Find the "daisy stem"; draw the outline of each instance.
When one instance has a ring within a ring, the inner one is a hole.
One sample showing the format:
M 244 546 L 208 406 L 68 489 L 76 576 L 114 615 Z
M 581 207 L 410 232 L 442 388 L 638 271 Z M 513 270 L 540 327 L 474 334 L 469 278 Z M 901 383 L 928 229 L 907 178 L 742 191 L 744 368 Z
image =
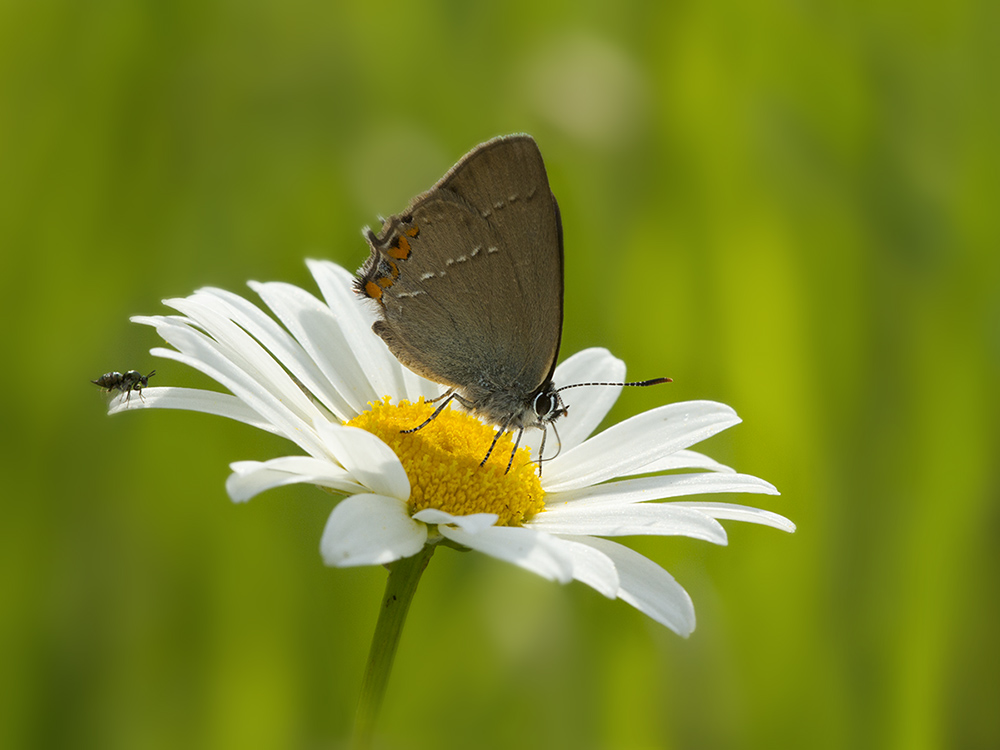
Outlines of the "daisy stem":
M 396 652 L 407 614 L 421 576 L 435 550 L 435 545 L 427 545 L 414 556 L 400 559 L 388 565 L 389 573 L 381 608 L 372 641 L 361 690 L 356 718 L 353 747 L 357 750 L 366 750 L 371 747 L 376 721 L 384 697 Z

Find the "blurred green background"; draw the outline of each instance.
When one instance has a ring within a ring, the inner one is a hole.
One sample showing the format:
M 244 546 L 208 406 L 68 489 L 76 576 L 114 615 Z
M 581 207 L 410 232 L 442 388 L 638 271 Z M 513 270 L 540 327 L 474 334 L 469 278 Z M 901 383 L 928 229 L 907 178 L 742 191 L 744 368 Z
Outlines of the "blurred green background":
M 781 498 L 748 498 L 796 521 L 796 535 L 731 523 L 728 549 L 682 539 L 632 539 L 629 544 L 669 568 L 693 596 L 700 626 L 688 641 L 578 584 L 560 587 L 482 556 L 439 551 L 418 591 L 386 701 L 380 734 L 385 748 L 986 748 L 1000 745 L 998 414 L 1000 344 L 1000 5 L 988 0 L 949 3 L 725 2 L 316 3 L 298 2 L 0 3 L 0 253 L 4 333 L 0 633 L 0 746 L 14 748 L 323 748 L 346 742 L 385 575 L 383 569 L 335 570 L 323 567 L 317 545 L 333 499 L 310 487 L 280 489 L 237 507 L 224 494 L 229 462 L 292 453 L 288 443 L 219 418 L 168 411 L 105 417 L 106 399 L 87 381 L 111 369 L 159 370 L 153 384 L 207 384 L 190 370 L 147 354 L 158 338 L 128 316 L 167 312 L 159 301 L 209 284 L 248 294 L 247 279 L 291 281 L 316 292 L 302 259 L 323 256 L 355 269 L 368 254 L 358 229 L 402 208 L 473 145 L 502 132 L 529 131 L 539 140 L 563 214 L 567 259 L 564 353 L 605 345 L 627 361 L 633 377 L 673 376 L 673 385 L 624 393 L 611 417 L 617 420 L 670 399 L 708 398 L 732 404 L 746 422 L 702 446 L 707 453 L 779 486 Z

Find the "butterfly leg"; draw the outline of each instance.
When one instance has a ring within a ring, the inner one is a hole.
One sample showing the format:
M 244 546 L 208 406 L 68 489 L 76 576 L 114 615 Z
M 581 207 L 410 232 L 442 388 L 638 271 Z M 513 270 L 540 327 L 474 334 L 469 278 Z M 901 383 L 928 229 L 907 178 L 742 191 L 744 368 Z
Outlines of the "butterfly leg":
M 515 443 L 511 453 L 505 473 L 509 473 L 515 455 L 518 448 L 524 431 L 523 425 L 519 430 Z M 543 434 L 543 444 L 544 442 L 544 432 Z M 539 466 L 540 469 L 540 463 Z
M 415 432 L 421 429 L 430 423 L 433 419 L 437 417 L 441 412 L 449 403 L 453 399 L 459 398 L 452 388 L 451 390 L 427 403 L 431 403 L 439 399 L 444 398 L 443 402 L 436 408 L 432 415 L 419 425 L 417 427 L 400 431 L 401 433 L 406 434 Z
M 490 456 L 500 436 L 507 432 L 510 422 L 508 421 L 503 424 L 497 432 L 485 456 L 479 465 L 484 466 Z M 520 439 L 520 434 L 519 432 L 518 443 Z M 510 467 L 508 463 L 508 472 Z M 516 452 L 516 445 L 515 450 Z

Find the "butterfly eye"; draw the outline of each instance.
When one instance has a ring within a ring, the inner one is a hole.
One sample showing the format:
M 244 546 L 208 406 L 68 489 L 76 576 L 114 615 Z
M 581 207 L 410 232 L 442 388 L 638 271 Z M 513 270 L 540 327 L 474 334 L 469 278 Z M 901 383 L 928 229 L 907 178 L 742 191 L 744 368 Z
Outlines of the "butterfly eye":
M 533 407 L 536 417 L 540 420 L 550 417 L 556 408 L 557 402 L 557 397 L 554 393 L 542 392 L 536 395 L 533 403 Z

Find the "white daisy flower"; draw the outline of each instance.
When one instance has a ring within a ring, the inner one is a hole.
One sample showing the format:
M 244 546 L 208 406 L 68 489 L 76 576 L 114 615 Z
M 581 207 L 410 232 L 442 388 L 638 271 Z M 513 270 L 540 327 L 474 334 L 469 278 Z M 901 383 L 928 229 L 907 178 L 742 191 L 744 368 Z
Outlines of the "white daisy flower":
M 390 563 L 443 540 L 499 558 L 560 583 L 578 580 L 611 599 L 618 598 L 685 637 L 695 628 L 694 610 L 689 596 L 670 574 L 644 556 L 604 537 L 641 535 L 686 536 L 726 545 L 726 532 L 718 520 L 743 520 L 793 532 L 794 525 L 780 515 L 747 506 L 703 500 L 693 496 L 737 492 L 779 494 L 766 480 L 737 473 L 689 447 L 741 421 L 728 405 L 707 401 L 675 403 L 642 413 L 589 438 L 615 401 L 620 387 L 577 388 L 563 393 L 569 414 L 559 421 L 560 453 L 545 464 L 540 478 L 529 453 L 541 437 L 527 434 L 509 472 L 510 437 L 502 437 L 488 462 L 480 468 L 496 429 L 459 409 L 447 409 L 417 433 L 401 433 L 425 420 L 434 408 L 422 401 L 439 395 L 443 388 L 403 368 L 371 328 L 375 316 L 351 291 L 352 274 L 331 262 L 308 262 L 324 300 L 294 286 L 278 282 L 250 284 L 282 325 L 246 299 L 219 289 L 205 288 L 186 298 L 164 301 L 181 315 L 134 317 L 133 321 L 154 326 L 171 348 L 153 348 L 152 354 L 189 365 L 219 382 L 229 393 L 170 387 L 147 387 L 143 403 L 116 398 L 110 411 L 139 408 L 185 409 L 225 416 L 290 439 L 303 454 L 234 464 L 226 486 L 231 499 L 240 503 L 272 487 L 305 482 L 348 496 L 334 507 L 321 538 L 321 554 L 328 565 L 341 567 Z M 604 349 L 588 349 L 567 359 L 554 371 L 556 384 L 624 380 L 626 366 Z

